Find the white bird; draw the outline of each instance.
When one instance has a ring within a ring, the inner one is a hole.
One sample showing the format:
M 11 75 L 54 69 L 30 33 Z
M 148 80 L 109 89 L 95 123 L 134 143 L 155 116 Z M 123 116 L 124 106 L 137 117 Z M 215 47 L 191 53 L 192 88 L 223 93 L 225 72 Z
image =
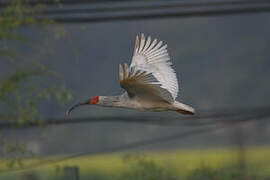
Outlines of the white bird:
M 175 111 L 184 114 L 194 114 L 195 110 L 191 107 L 175 100 L 178 94 L 179 89 L 176 74 L 171 65 L 172 65 L 167 50 L 167 44 L 163 45 L 163 42 L 156 39 L 152 41 L 150 36 L 145 39 L 144 34 L 141 34 L 141 39 L 137 36 L 136 38 L 133 56 L 130 66 L 125 63 L 123 68 L 121 64 L 119 66 L 119 82 L 121 87 L 127 91 L 120 96 L 94 96 L 85 102 L 79 103 L 67 110 L 66 115 L 69 115 L 73 109 L 81 105 L 96 105 L 110 107 L 128 108 L 145 111 Z

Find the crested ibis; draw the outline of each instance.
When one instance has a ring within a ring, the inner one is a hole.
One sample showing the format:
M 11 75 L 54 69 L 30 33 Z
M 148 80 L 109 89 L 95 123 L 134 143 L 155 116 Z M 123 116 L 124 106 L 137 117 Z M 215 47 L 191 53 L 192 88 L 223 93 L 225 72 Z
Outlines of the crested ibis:
M 190 106 L 175 100 L 178 94 L 179 89 L 178 86 L 178 82 L 175 71 L 171 66 L 172 64 L 167 49 L 167 45 L 156 39 L 152 41 L 150 36 L 145 38 L 144 34 L 141 34 L 140 41 L 138 35 L 136 38 L 134 51 L 130 67 L 127 64 L 119 65 L 119 84 L 125 91 L 124 93 L 118 96 L 94 96 L 84 102 L 75 105 L 66 111 L 67 117 L 73 109 L 82 105 L 95 105 L 109 107 L 113 107 L 128 108 L 145 111 L 152 111 L 156 112 L 161 111 L 175 111 L 182 114 L 194 114 L 195 110 Z

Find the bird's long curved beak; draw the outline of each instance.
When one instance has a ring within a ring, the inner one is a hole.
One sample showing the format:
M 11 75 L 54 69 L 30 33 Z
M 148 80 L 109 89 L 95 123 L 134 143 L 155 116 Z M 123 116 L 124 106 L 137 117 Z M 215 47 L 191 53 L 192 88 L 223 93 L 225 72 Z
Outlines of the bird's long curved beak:
M 66 116 L 69 116 L 72 110 L 73 110 L 78 107 L 82 105 L 89 105 L 89 100 L 87 100 L 87 101 L 76 104 L 66 111 Z

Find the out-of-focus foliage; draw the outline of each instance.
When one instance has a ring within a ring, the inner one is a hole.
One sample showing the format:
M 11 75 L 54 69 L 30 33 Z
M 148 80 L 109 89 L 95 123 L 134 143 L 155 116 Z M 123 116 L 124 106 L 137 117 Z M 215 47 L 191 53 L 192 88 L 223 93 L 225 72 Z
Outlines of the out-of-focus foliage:
M 41 125 L 43 123 L 43 116 L 41 112 L 42 103 L 54 100 L 56 103 L 63 104 L 67 103 L 72 97 L 70 92 L 65 88 L 57 73 L 51 70 L 48 65 L 38 59 L 28 59 L 20 56 L 14 47 L 22 45 L 27 42 L 31 41 L 31 37 L 29 37 L 19 30 L 22 26 L 32 26 L 41 31 L 46 31 L 45 27 L 55 22 L 48 20 L 39 20 L 35 18 L 36 14 L 45 7 L 40 5 L 32 6 L 27 6 L 18 1 L 11 1 L 13 2 L 0 10 L 0 57 L 1 69 L 5 72 L 0 79 L 0 121 L 16 121 L 18 126 L 25 124 L 32 121 L 39 121 Z M 1 142 L 0 147 L 4 157 L 10 159 L 7 166 L 11 167 L 15 165 L 22 166 L 21 157 L 27 154 L 32 154 L 27 151 L 26 146 L 19 143 L 10 142 L 6 142 L 2 139 L 0 133 L 0 138 Z M 58 38 L 63 34 L 62 28 L 60 33 L 57 32 L 55 37 Z
M 7 159 L 7 163 L 6 164 L 9 168 L 14 166 L 16 162 L 19 166 L 23 167 L 23 162 L 21 156 L 29 155 L 33 155 L 33 153 L 26 148 L 25 145 L 17 145 L 16 143 L 10 142 L 6 142 L 6 144 L 2 144 L 6 147 L 3 152 L 4 157 Z
M 172 152 L 144 153 L 144 155 L 138 154 L 131 154 L 127 155 L 119 154 L 89 156 L 85 156 L 68 159 L 54 163 L 58 156 L 44 157 L 40 159 L 28 158 L 24 161 L 24 167 L 28 170 L 33 170 L 42 177 L 47 177 L 47 179 L 61 179 L 63 176 L 63 169 L 66 165 L 79 167 L 80 179 L 113 180 L 129 179 L 129 176 L 134 176 L 137 178 L 150 178 L 157 177 L 152 173 L 156 173 L 162 177 L 170 178 L 180 180 L 196 180 L 200 179 L 205 180 L 232 180 L 244 178 L 244 179 L 261 180 L 269 179 L 269 156 L 268 156 L 270 147 L 264 146 L 265 147 L 248 148 L 246 152 L 247 157 L 245 169 L 241 167 L 235 155 L 237 155 L 237 150 L 233 148 L 229 149 L 201 149 L 200 151 L 192 149 L 188 149 Z M 4 173 L 0 174 L 0 179 L 20 179 L 21 174 L 16 171 L 14 172 Z M 1 165 L 4 163 L 0 163 L 0 172 L 6 171 L 8 167 Z M 26 167 L 41 163 L 42 166 L 35 165 L 36 169 L 29 169 Z M 147 171 L 149 171 L 149 176 L 142 176 Z M 60 156 L 59 159 L 64 158 Z
M 120 177 L 119 180 L 127 180 L 125 179 L 134 180 L 157 180 L 155 179 L 164 180 L 175 180 L 177 179 L 175 174 L 174 173 L 169 171 L 169 168 L 164 167 L 156 163 L 152 160 L 147 158 L 147 157 L 140 155 L 129 155 L 125 157 L 124 158 L 125 163 L 126 162 L 129 167 L 128 170 L 124 171 Z
M 225 167 L 219 168 L 211 168 L 203 165 L 203 166 L 200 167 L 189 172 L 188 176 L 187 176 L 186 180 L 239 180 L 243 179 L 244 180 L 248 179 L 261 180 L 265 179 L 265 177 L 261 177 L 255 174 L 251 174 L 240 168 L 236 166 Z
M 0 10 L 0 41 L 7 40 L 22 41 L 26 39 L 23 35 L 16 32 L 17 28 L 18 28 L 23 25 L 46 25 L 52 23 L 54 23 L 50 20 L 38 20 L 38 22 L 34 16 L 39 11 L 45 7 L 43 6 L 38 5 L 34 6 L 27 6 L 23 4 L 19 1 L 12 1 L 12 3 L 4 8 Z M 13 54 L 8 47 L 2 46 L 0 50 L 0 55 L 3 56 L 13 57 Z

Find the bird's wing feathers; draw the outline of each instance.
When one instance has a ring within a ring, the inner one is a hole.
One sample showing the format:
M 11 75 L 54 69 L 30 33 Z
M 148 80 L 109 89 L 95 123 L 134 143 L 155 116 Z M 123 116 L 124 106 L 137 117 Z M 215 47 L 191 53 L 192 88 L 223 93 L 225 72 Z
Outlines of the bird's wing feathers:
M 146 40 L 143 33 L 142 35 L 140 41 L 138 35 L 136 38 L 134 52 L 130 68 L 131 69 L 135 67 L 137 70 L 141 70 L 147 72 L 151 72 L 151 75 L 159 82 L 160 86 L 160 88 L 167 90 L 171 95 L 174 101 L 177 96 L 179 90 L 178 85 L 176 74 L 172 67 L 171 68 L 172 63 L 170 62 L 170 58 L 167 51 L 167 44 L 163 45 L 163 42 L 156 39 L 155 38 L 152 42 L 150 35 Z
M 124 69 L 120 63 L 119 68 L 119 76 L 120 86 L 125 89 L 128 93 L 130 97 L 136 96 L 148 99 L 160 101 L 165 101 L 170 103 L 174 102 L 174 100 L 170 92 L 163 88 L 162 88 L 160 83 L 153 75 L 153 73 L 146 70 L 138 69 L 135 67 L 128 68 L 128 64 L 124 64 Z

